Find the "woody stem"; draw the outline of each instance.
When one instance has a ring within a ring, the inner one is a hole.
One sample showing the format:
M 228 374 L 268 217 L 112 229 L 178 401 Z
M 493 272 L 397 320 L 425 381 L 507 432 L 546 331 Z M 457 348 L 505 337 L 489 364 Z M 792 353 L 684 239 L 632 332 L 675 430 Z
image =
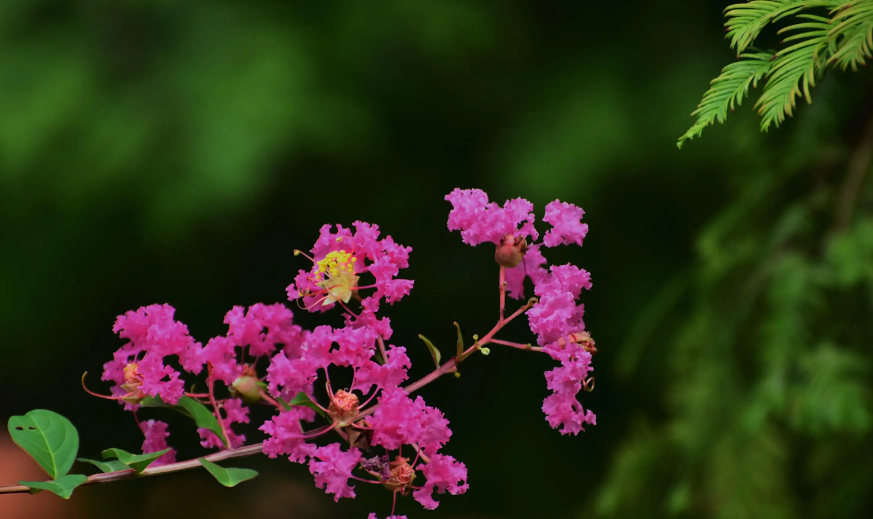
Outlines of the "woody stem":
M 230 445 L 230 439 L 227 433 L 226 426 L 221 416 L 220 408 L 219 407 L 214 396 L 214 382 L 211 363 L 206 366 L 208 366 L 208 371 L 207 382 L 209 393 L 209 398 L 214 410 L 216 417 L 221 429 L 225 446 L 229 450 L 233 449 Z

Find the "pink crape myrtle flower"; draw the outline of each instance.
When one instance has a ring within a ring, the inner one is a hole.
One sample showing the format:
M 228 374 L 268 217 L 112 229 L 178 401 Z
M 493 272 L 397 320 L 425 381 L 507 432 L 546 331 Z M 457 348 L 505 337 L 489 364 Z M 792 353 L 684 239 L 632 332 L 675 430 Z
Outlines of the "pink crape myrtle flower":
M 263 443 L 263 452 L 272 458 L 282 455 L 288 456 L 290 461 L 297 463 L 305 463 L 308 457 L 314 454 L 317 446 L 307 442 L 301 426 L 301 421 L 312 421 L 315 413 L 310 409 L 300 407 L 296 407 L 281 412 L 263 424 L 260 429 L 270 437 Z
M 423 466 L 422 471 L 427 480 L 425 484 L 419 489 L 414 491 L 413 496 L 424 508 L 431 510 L 436 509 L 439 503 L 432 497 L 434 489 L 439 493 L 449 492 L 454 495 L 463 494 L 468 490 L 467 477 L 467 470 L 464 464 L 456 461 L 452 456 L 436 454 L 431 457 L 430 462 Z
M 572 204 L 556 200 L 546 205 L 544 221 L 550 224 L 554 227 L 546 232 L 543 241 L 547 247 L 554 247 L 563 244 L 575 244 L 581 247 L 588 230 L 588 225 L 579 222 L 585 213 L 582 209 Z
M 289 300 L 300 300 L 304 307 L 311 311 L 324 311 L 333 307 L 336 303 L 347 304 L 359 290 L 375 288 L 375 292 L 363 299 L 367 312 L 377 312 L 382 299 L 391 304 L 409 294 L 413 284 L 413 280 L 395 279 L 400 270 L 408 267 L 408 257 L 412 249 L 395 243 L 391 235 L 379 240 L 380 232 L 377 226 L 356 220 L 354 224 L 355 232 L 338 224 L 334 233 L 331 225 L 325 225 L 321 229 L 319 238 L 311 250 L 313 265 L 310 271 L 300 270 L 294 281 L 287 289 Z M 370 284 L 364 285 L 360 281 L 363 274 L 371 274 Z
M 548 267 L 548 262 L 542 253 L 542 247 L 553 247 L 564 244 L 575 244 L 581 246 L 588 231 L 588 225 L 580 222 L 585 212 L 575 205 L 557 200 L 546 205 L 544 221 L 553 226 L 544 235 L 542 243 L 536 243 L 537 236 L 532 212 L 524 215 L 518 209 L 524 207 L 526 212 L 532 211 L 533 205 L 522 199 L 507 202 L 502 208 L 489 201 L 485 193 L 477 189 L 467 190 L 456 189 L 445 197 L 453 206 L 448 219 L 448 230 L 460 230 L 464 242 L 473 245 L 489 242 L 497 244 L 496 261 L 504 268 L 503 279 L 508 294 L 515 299 L 523 299 L 525 291 L 524 283 L 527 278 L 533 283 L 536 302 L 527 312 L 530 328 L 545 353 L 562 362 L 562 366 L 546 373 L 547 387 L 554 392 L 544 400 L 543 410 L 551 427 L 560 429 L 562 434 L 578 434 L 584 424 L 595 425 L 595 414 L 583 409 L 576 396 L 588 383 L 586 377 L 590 370 L 591 353 L 573 339 L 585 333 L 584 305 L 577 303 L 583 289 L 590 290 L 592 285 L 589 272 L 570 264 Z M 519 256 L 506 263 L 511 251 L 507 245 L 512 245 Z M 586 333 L 587 340 L 593 349 L 593 342 Z M 527 238 L 532 238 L 534 243 L 527 244 Z
M 310 472 L 315 476 L 316 487 L 325 489 L 326 493 L 334 494 L 334 500 L 338 502 L 340 498 L 355 498 L 354 488 L 348 485 L 348 481 L 352 476 L 352 472 L 361 460 L 361 452 L 356 448 L 352 447 L 348 451 L 343 452 L 339 443 L 334 443 L 319 448 L 313 453 L 309 463 Z
M 144 442 L 142 446 L 142 450 L 144 454 L 158 452 L 169 447 L 166 440 L 169 436 L 168 427 L 165 422 L 153 420 L 149 420 L 140 423 L 140 428 L 145 436 Z M 164 465 L 176 462 L 176 451 L 172 449 L 156 459 L 151 465 L 156 466 Z
M 438 409 L 426 406 L 422 397 L 412 400 L 404 389 L 397 387 L 383 390 L 379 402 L 379 406 L 368 422 L 373 429 L 372 443 L 393 450 L 405 445 L 417 445 L 428 455 L 435 453 L 447 443 L 452 433 L 448 427 L 449 423 Z
M 386 519 L 407 519 L 407 516 L 404 516 L 392 515 L 385 518 Z M 371 513 L 370 515 L 369 513 L 368 519 L 378 519 L 378 518 L 375 513 Z
M 546 372 L 547 387 L 554 393 L 545 399 L 542 408 L 547 417 L 548 423 L 554 428 L 560 428 L 561 434 L 571 434 L 575 435 L 584 430 L 583 424 L 596 425 L 596 416 L 590 410 L 586 411 L 576 397 L 579 392 L 588 384 L 587 374 L 594 369 L 590 366 L 591 355 L 580 342 L 566 341 L 557 341 L 545 347 L 543 351 L 549 354 L 552 358 L 561 362 L 561 366 Z M 582 338 L 581 343 L 586 342 Z
M 259 303 L 249 307 L 247 312 L 242 306 L 235 306 L 226 315 L 224 321 L 229 327 L 227 335 L 210 339 L 200 356 L 201 363 L 208 362 L 212 368 L 212 376 L 230 386 L 242 375 L 247 366 L 239 360 L 240 354 L 247 347 L 247 353 L 256 359 L 262 356 L 273 354 L 279 344 L 284 345 L 284 350 L 293 353 L 297 351 L 304 340 L 306 335 L 300 326 L 293 324 L 293 313 L 282 304 L 266 305 Z
M 184 370 L 199 374 L 202 366 L 199 360 L 202 349 L 201 345 L 188 335 L 187 327 L 174 319 L 174 309 L 166 304 L 143 307 L 118 317 L 113 330 L 119 337 L 130 340 L 116 352 L 113 360 L 105 364 L 102 379 L 116 383 L 111 390 L 116 397 L 129 396 L 134 401 L 146 395 L 161 397 L 166 403 L 176 403 L 184 394 L 184 384 L 179 372 L 164 363 L 166 357 L 176 355 Z
M 493 202 L 489 202 L 487 194 L 478 189 L 462 190 L 457 188 L 444 198 L 451 203 L 453 207 L 449 214 L 448 225 L 449 230 L 461 230 L 462 240 L 470 246 L 488 242 L 498 244 L 507 234 L 522 238 L 531 237 L 534 241 L 539 237 L 534 225 L 533 204 L 524 199 L 507 200 L 502 207 Z

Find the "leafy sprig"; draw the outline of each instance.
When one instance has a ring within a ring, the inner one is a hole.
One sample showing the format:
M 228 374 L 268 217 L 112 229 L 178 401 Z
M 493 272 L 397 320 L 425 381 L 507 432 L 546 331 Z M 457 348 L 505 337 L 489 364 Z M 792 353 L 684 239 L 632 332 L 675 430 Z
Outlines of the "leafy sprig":
M 697 119 L 693 126 L 679 138 L 677 145 L 680 149 L 685 142 L 699 136 L 708 125 L 725 122 L 728 108 L 732 111 L 748 94 L 750 85 L 756 88 L 758 81 L 764 81 L 763 93 L 755 105 L 761 118 L 761 129 L 766 132 L 771 125 L 780 126 L 786 118 L 793 115 L 797 98 L 802 96 L 808 103 L 812 102 L 810 91 L 829 66 L 855 70 L 873 55 L 873 0 L 753 0 L 748 2 L 729 6 L 725 9 L 727 35 L 740 60 L 725 67 L 705 94 L 697 110 L 692 113 Z M 787 46 L 778 51 L 747 53 L 766 26 L 789 17 L 799 21 L 780 30 L 778 34 L 799 31 L 781 41 Z M 802 12 L 816 8 L 828 17 Z

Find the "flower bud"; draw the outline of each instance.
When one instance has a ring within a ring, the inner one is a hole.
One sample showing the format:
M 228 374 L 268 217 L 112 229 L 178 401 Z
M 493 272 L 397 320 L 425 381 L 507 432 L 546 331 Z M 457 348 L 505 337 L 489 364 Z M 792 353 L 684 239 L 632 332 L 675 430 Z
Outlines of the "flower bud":
M 231 391 L 234 395 L 242 398 L 245 403 L 253 403 L 258 402 L 261 398 L 261 389 L 258 384 L 258 380 L 254 377 L 248 375 L 244 375 L 237 378 L 232 384 Z
M 359 409 L 359 398 L 353 393 L 347 392 L 344 390 L 339 390 L 332 396 L 330 404 L 328 408 L 328 415 L 332 418 L 342 427 L 348 425 L 350 420 L 354 418 L 358 413 Z
M 400 491 L 405 495 L 407 489 L 412 483 L 416 476 L 415 471 L 409 464 L 408 459 L 397 456 L 395 460 L 389 463 L 389 476 L 387 480 L 383 480 L 383 485 L 393 492 Z
M 579 344 L 583 349 L 583 350 L 592 354 L 597 353 L 597 349 L 595 346 L 595 342 L 588 333 L 583 331 L 570 334 L 569 337 L 569 342 Z M 563 349 L 566 344 L 566 340 L 562 337 L 557 340 L 559 346 Z
M 511 268 L 517 266 L 522 260 L 527 249 L 526 238 L 516 238 L 511 234 L 507 234 L 501 239 L 500 243 L 496 246 L 495 256 L 495 260 L 501 267 Z

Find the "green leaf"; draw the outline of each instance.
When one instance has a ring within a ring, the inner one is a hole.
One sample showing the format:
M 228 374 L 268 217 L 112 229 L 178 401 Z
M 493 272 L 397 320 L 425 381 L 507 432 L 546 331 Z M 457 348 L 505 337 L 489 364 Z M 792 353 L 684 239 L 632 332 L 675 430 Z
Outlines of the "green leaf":
M 457 322 L 453 323 L 457 330 L 458 341 L 457 342 L 457 349 L 456 358 L 461 361 L 462 354 L 464 350 L 464 342 L 462 337 L 462 333 L 459 326 Z
M 77 475 L 66 474 L 52 481 L 36 482 L 21 481 L 18 483 L 31 488 L 31 493 L 35 494 L 43 490 L 47 490 L 56 494 L 64 499 L 69 499 L 74 489 L 87 481 L 87 476 L 75 474 Z
M 424 342 L 428 348 L 437 368 L 440 368 L 441 354 L 437 347 L 429 340 L 425 337 L 419 333 L 419 338 L 424 341 Z
M 831 23 L 833 27 L 828 34 L 832 39 L 839 39 L 839 49 L 831 58 L 831 63 L 835 62 L 844 70 L 850 66 L 854 72 L 858 70 L 858 65 L 864 65 L 867 58 L 873 57 L 873 6 L 868 2 L 855 0 L 839 7 L 836 12 Z
M 174 410 L 194 420 L 198 427 L 208 429 L 217 435 L 226 446 L 227 442 L 224 437 L 223 432 L 214 414 L 204 405 L 189 397 L 183 396 L 176 405 L 168 404 L 164 402 L 160 397 L 144 397 L 140 403 L 141 407 L 149 407 L 166 408 Z
M 776 53 L 774 61 L 767 74 L 767 81 L 762 94 L 755 106 L 759 108 L 759 113 L 762 117 L 761 129 L 766 131 L 771 124 L 780 125 L 787 116 L 791 116 L 796 105 L 796 98 L 801 96 L 811 103 L 810 88 L 815 86 L 815 79 L 826 64 L 829 56 L 828 33 L 831 27 L 825 18 L 807 16 L 817 22 L 796 24 L 782 29 L 778 33 L 804 29 L 805 31 L 785 39 L 784 41 L 800 41 Z
M 131 468 L 138 474 L 140 473 L 159 457 L 172 449 L 167 448 L 157 452 L 144 454 L 132 454 L 120 449 L 114 448 L 103 450 L 102 455 L 104 459 L 116 458 L 122 463 Z
M 118 460 L 102 461 L 81 458 L 77 458 L 76 461 L 93 465 L 100 469 L 104 473 L 117 472 L 131 469 L 132 468 Z
M 227 487 L 233 487 L 242 482 L 255 478 L 259 474 L 255 471 L 250 469 L 234 468 L 224 468 L 203 458 L 198 459 L 202 465 L 215 477 L 218 482 Z
M 712 80 L 710 89 L 705 93 L 697 109 L 691 115 L 697 117 L 697 121 L 678 141 L 677 145 L 680 149 L 685 142 L 701 135 L 703 130 L 717 121 L 722 124 L 727 117 L 728 110 L 733 111 L 736 106 L 740 106 L 744 98 L 748 95 L 750 86 L 754 88 L 765 74 L 770 70 L 773 55 L 768 53 L 741 54 L 741 60 L 726 66 L 718 77 Z
M 43 410 L 33 410 L 22 416 L 12 416 L 8 422 L 8 430 L 14 442 L 25 451 L 55 480 L 67 473 L 75 460 L 79 444 L 79 438 L 75 427 L 64 417 L 51 411 Z
M 291 406 L 301 406 L 310 408 L 314 410 L 323 417 L 327 417 L 322 409 L 312 401 L 308 395 L 303 392 L 299 392 L 290 402 L 286 402 L 279 396 L 278 401 L 288 410 L 290 410 Z
M 731 40 L 731 47 L 737 49 L 738 55 L 745 51 L 755 40 L 760 33 L 767 25 L 803 10 L 818 7 L 833 7 L 834 1 L 806 0 L 802 1 L 794 0 L 752 0 L 747 2 L 728 6 L 725 10 L 727 32 L 726 37 Z

